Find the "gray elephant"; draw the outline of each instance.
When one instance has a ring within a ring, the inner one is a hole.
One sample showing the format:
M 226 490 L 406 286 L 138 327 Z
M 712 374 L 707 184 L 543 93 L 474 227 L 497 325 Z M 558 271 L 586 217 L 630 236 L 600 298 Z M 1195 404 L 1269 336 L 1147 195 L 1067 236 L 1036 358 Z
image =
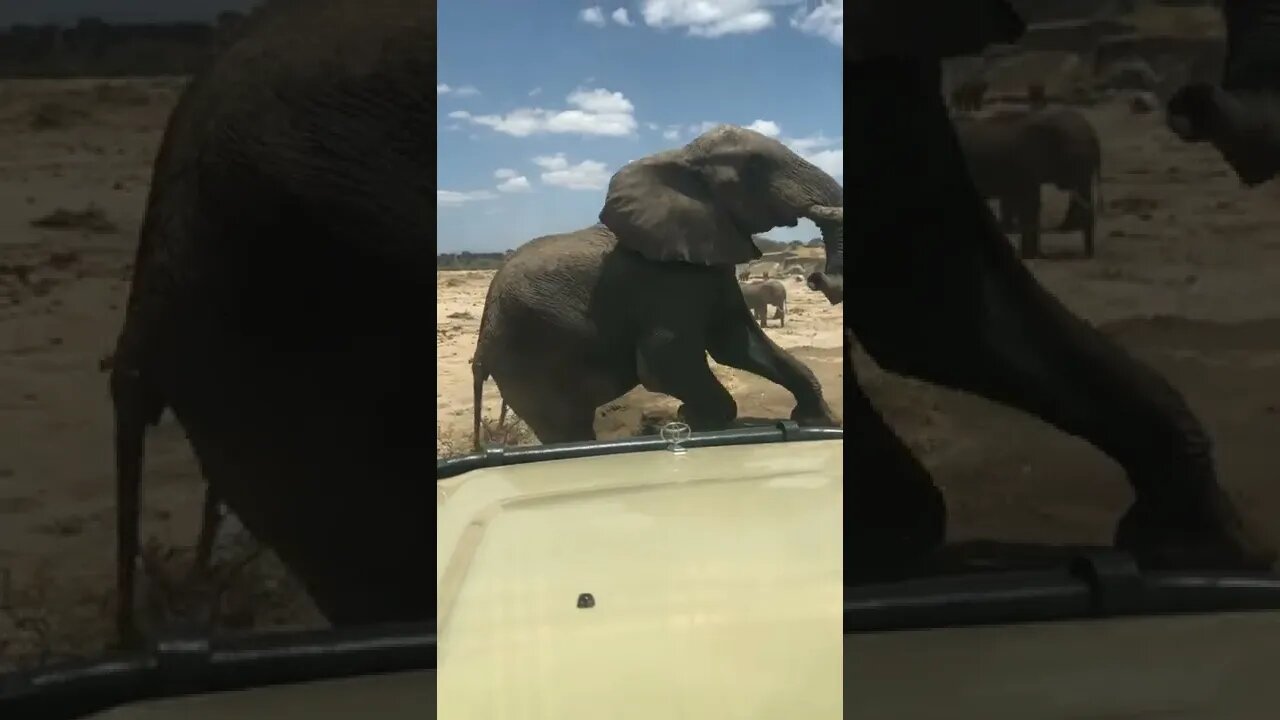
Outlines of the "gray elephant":
M 1226 29 L 1227 52 L 1220 85 L 1199 82 L 1184 86 L 1172 95 L 1166 104 L 1166 116 L 1169 128 L 1183 140 L 1192 143 L 1209 142 L 1230 166 L 1244 185 L 1253 187 L 1280 175 L 1280 0 L 1241 0 L 1222 3 Z
M 809 218 L 821 229 L 827 251 L 826 273 L 811 274 L 813 284 L 837 284 L 843 261 L 843 189 L 834 179 L 777 141 L 750 130 L 720 125 L 679 148 L 645 157 L 625 165 L 611 178 L 598 225 L 568 233 L 537 238 L 520 247 L 494 277 L 486 297 L 473 364 L 476 437 L 478 441 L 483 381 L 492 375 L 506 401 L 543 443 L 592 440 L 595 409 L 639 385 L 681 400 L 683 418 L 695 429 L 723 428 L 736 418 L 738 405 L 706 364 L 708 352 L 716 362 L 753 373 L 789 389 L 797 403 L 790 417 L 805 424 L 838 425 L 811 370 L 769 339 L 753 319 L 735 278 L 734 266 L 761 256 L 750 235 Z
M 845 299 L 846 343 L 860 345 L 884 370 L 977 395 L 1022 410 L 1094 445 L 1126 470 L 1135 498 L 1116 526 L 1114 541 L 1146 568 L 1266 568 L 1276 555 L 1243 521 L 1217 479 L 1212 440 L 1181 394 L 1157 373 L 1071 311 L 1045 289 L 1017 257 L 974 182 L 942 95 L 940 57 L 978 55 L 987 44 L 1015 42 L 1026 26 L 1005 0 L 869 0 L 853 5 L 854 19 L 846 25 L 846 139 L 857 162 L 847 166 L 849 263 L 833 302 Z M 946 503 L 927 471 L 857 385 L 851 357 L 846 353 L 845 441 L 847 464 L 857 469 L 846 477 L 845 578 L 848 583 L 917 571 L 946 538 Z
M 125 638 L 135 638 L 132 589 L 138 548 L 138 501 L 145 432 L 168 408 L 184 430 L 213 493 L 299 577 L 324 616 L 335 625 L 431 619 L 435 610 L 435 580 L 419 566 L 433 554 L 430 417 L 434 333 L 420 318 L 434 286 L 435 140 L 429 131 L 437 116 L 431 87 L 436 56 L 435 0 L 384 0 L 372 8 L 362 0 L 267 0 L 231 45 L 191 80 L 171 116 L 154 167 L 126 312 L 111 373 L 118 494 L 118 623 Z
M 957 110 L 964 111 L 977 111 L 982 109 L 985 96 L 989 88 L 989 82 L 981 76 L 966 79 L 958 83 L 951 93 L 952 106 Z
M 975 183 L 985 197 L 999 200 L 1002 224 L 1007 230 L 1015 229 L 1020 233 L 1022 257 L 1030 258 L 1040 257 L 1041 185 L 1050 184 L 1070 193 L 1069 208 L 1059 230 L 1079 229 L 1082 233 L 1086 257 L 1093 257 L 1097 209 L 1101 202 L 1101 144 L 1096 131 L 1087 119 L 1075 109 L 1056 107 L 1027 111 L 1011 111 L 984 118 L 958 116 L 954 118 L 956 132 Z
M 785 327 L 787 293 L 784 285 L 779 280 L 767 280 L 762 282 L 746 283 L 738 283 L 749 308 L 761 327 L 767 327 L 767 308 L 771 305 L 776 308 L 775 319 L 780 320 L 780 326 Z

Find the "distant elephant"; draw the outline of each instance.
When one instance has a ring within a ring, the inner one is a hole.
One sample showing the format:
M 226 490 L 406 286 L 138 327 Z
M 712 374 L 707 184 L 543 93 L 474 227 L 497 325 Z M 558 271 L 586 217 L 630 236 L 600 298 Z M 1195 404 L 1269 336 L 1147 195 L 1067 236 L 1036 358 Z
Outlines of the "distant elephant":
M 1005 0 L 868 0 L 854 4 L 855 20 L 846 25 L 846 141 L 858 162 L 847 165 L 849 260 L 833 303 L 845 299 L 846 345 L 859 344 L 884 370 L 973 394 L 1023 410 L 1105 452 L 1126 471 L 1135 499 L 1116 525 L 1114 541 L 1146 568 L 1267 568 L 1276 556 L 1245 524 L 1217 479 L 1212 440 L 1181 394 L 1162 377 L 1055 299 L 1018 258 L 975 184 L 942 96 L 940 57 L 979 55 L 987 44 L 1015 42 L 1026 26 Z M 858 387 L 848 347 L 846 353 L 845 441 L 847 464 L 844 550 L 846 582 L 903 573 L 930 556 L 946 539 L 946 503 L 928 472 Z
M 479 441 L 481 399 L 484 380 L 492 375 L 505 401 L 543 443 L 593 440 L 595 409 L 640 385 L 651 391 L 671 395 L 683 402 L 680 413 L 693 429 L 724 428 L 737 417 L 737 403 L 708 367 L 706 358 L 756 374 L 789 390 L 797 402 L 790 417 L 807 425 L 838 425 L 815 376 L 805 365 L 773 342 L 754 320 L 735 279 L 734 264 L 761 257 L 749 235 L 809 218 L 821 229 L 827 252 L 826 273 L 838 277 L 843 263 L 843 190 L 838 182 L 776 140 L 743 128 L 720 125 L 679 148 L 644 157 L 622 167 L 611 179 L 598 225 L 568 233 L 539 237 L 519 247 L 493 279 L 486 297 L 473 364 L 475 441 Z M 812 283 L 838 282 L 822 273 L 813 273 Z
M 957 116 L 954 120 L 956 132 L 975 183 L 984 196 L 999 200 L 1003 225 L 1008 229 L 1017 228 L 1021 238 L 1021 253 L 1024 258 L 1040 257 L 1041 184 L 1050 184 L 1070 193 L 1069 207 L 1060 230 L 1078 229 L 1082 232 L 1086 257 L 1093 257 L 1097 209 L 1101 202 L 1101 143 L 1093 126 L 1082 114 L 1071 108 L 1059 107 L 1021 112 L 1009 112 L 985 118 Z
M 435 137 L 436 100 L 430 88 L 436 54 L 435 0 L 312 0 L 269 0 L 245 24 L 241 34 L 188 84 L 169 120 L 155 163 L 126 312 L 111 371 L 117 473 L 119 632 L 134 640 L 133 583 L 139 543 L 138 506 L 145 433 L 168 408 L 185 431 L 215 501 L 223 501 L 259 541 L 273 549 L 308 591 L 320 611 L 334 626 L 433 619 L 436 580 L 421 568 L 433 555 L 431 424 L 434 348 L 432 325 L 421 320 L 435 281 Z
M 985 95 L 989 87 L 989 82 L 981 77 L 973 77 L 960 82 L 952 91 L 951 95 L 952 105 L 955 109 L 963 111 L 977 111 L 982 109 Z
M 1097 88 L 1112 90 L 1156 91 L 1160 86 L 1161 78 L 1144 59 L 1134 57 L 1122 59 L 1108 65 L 1102 76 L 1096 84 Z
M 1166 103 L 1166 117 L 1170 129 L 1187 143 L 1210 142 L 1230 166 L 1244 185 L 1254 187 L 1280 175 L 1280 0 L 1240 0 L 1221 4 L 1225 20 L 1227 49 L 1221 84 L 1194 83 L 1181 87 Z
M 780 326 L 785 327 L 787 292 L 784 284 L 777 280 L 767 280 L 767 281 L 744 284 L 740 282 L 740 287 L 747 304 L 761 327 L 767 327 L 767 308 L 771 305 L 776 308 L 775 319 L 780 320 Z
M 1047 92 L 1043 83 L 1033 83 L 1028 85 L 1027 92 L 1027 100 L 1029 108 L 1033 110 L 1041 110 L 1046 108 L 1048 104 Z

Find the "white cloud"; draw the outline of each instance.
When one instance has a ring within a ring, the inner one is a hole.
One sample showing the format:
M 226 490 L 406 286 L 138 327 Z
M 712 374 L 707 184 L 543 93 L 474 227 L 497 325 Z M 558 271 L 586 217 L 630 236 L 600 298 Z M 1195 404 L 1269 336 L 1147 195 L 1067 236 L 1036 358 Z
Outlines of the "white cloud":
M 820 37 L 838 46 L 843 47 L 843 0 L 823 0 L 813 9 L 802 8 L 793 15 L 790 21 L 791 26 L 805 33 Z
M 758 32 L 774 25 L 773 14 L 764 7 L 772 3 L 762 0 L 644 0 L 641 7 L 641 15 L 648 26 L 660 29 L 686 27 L 689 35 L 713 38 L 731 34 L 748 34 Z
M 571 164 L 562 152 L 551 156 L 540 156 L 533 158 L 533 162 L 544 170 L 539 176 L 544 184 L 576 190 L 598 190 L 606 187 L 611 176 L 604 163 L 591 160 L 585 160 L 576 164 Z
M 781 131 L 779 125 L 772 121 L 762 119 L 758 119 L 744 127 L 769 137 L 778 137 Z
M 528 94 L 529 97 L 534 97 L 538 95 L 542 92 L 542 87 L 534 87 Z
M 706 132 L 723 123 L 712 121 L 704 121 L 700 123 L 689 125 L 688 128 L 689 133 L 696 136 Z
M 455 88 L 445 83 L 437 83 L 437 96 L 446 94 L 450 94 L 461 97 L 474 96 L 480 94 L 479 90 L 473 86 L 469 85 L 460 86 Z
M 483 190 L 479 191 L 459 191 L 437 190 L 437 206 L 442 206 L 449 207 L 462 205 L 469 202 L 494 199 L 497 196 L 492 192 Z
M 579 19 L 588 24 L 598 27 L 602 27 L 606 24 L 602 9 L 598 6 L 593 6 L 583 9 L 579 14 Z
M 517 171 L 508 168 L 500 168 L 494 171 L 494 177 L 497 179 L 508 179 L 513 178 L 519 175 Z
M 775 26 L 775 11 L 782 6 L 800 6 L 792 12 L 789 22 L 790 26 L 804 33 L 820 37 L 843 48 L 843 18 L 844 0 L 817 0 L 811 10 L 809 0 L 699 0 L 642 0 L 640 13 L 646 25 L 655 29 L 684 28 L 690 36 L 715 38 L 727 35 L 756 33 Z
M 512 193 L 517 192 L 526 192 L 532 190 L 528 178 L 522 175 L 518 175 L 506 179 L 502 182 L 498 184 L 497 189 L 502 192 Z
M 634 25 L 629 17 L 628 12 L 625 7 L 619 7 L 610 15 L 614 22 L 620 25 L 629 27 Z
M 781 132 L 780 126 L 775 122 L 762 119 L 757 119 L 749 124 L 741 126 L 760 133 L 766 136 L 777 138 Z M 727 124 L 722 121 L 702 121 L 701 123 L 691 124 L 687 126 L 688 133 L 694 136 L 702 134 L 720 125 Z M 667 139 L 676 139 L 680 132 L 680 126 L 672 125 L 664 135 Z
M 579 89 L 567 95 L 568 109 L 552 110 L 541 108 L 519 108 L 505 115 L 474 115 L 461 110 L 450 113 L 448 117 L 466 120 L 514 137 L 525 137 L 537 134 L 570 134 L 616 136 L 628 136 L 636 130 L 637 124 L 633 114 L 635 106 L 621 93 L 599 88 L 589 90 Z

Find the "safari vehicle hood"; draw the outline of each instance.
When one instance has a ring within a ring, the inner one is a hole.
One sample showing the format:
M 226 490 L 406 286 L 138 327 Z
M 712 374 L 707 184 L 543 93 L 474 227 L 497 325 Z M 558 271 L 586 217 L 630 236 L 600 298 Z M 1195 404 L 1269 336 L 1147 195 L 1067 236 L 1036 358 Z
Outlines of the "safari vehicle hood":
M 808 441 L 780 442 L 786 431 L 759 429 L 775 439 L 709 448 L 692 439 L 684 452 L 672 452 L 660 440 L 644 440 L 638 448 L 609 447 L 593 457 L 544 455 L 540 461 L 509 465 L 513 451 L 495 457 L 495 465 L 438 481 L 438 706 L 441 717 L 575 717 L 642 718 L 677 717 L 838 717 L 841 706 L 842 525 L 842 443 L 838 429 L 818 434 L 792 427 L 792 436 L 808 432 Z

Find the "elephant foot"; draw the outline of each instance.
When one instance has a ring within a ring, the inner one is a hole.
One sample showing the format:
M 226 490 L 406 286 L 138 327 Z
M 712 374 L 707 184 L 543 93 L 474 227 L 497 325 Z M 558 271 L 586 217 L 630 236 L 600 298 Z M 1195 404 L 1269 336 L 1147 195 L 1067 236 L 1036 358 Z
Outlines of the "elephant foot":
M 921 567 L 945 542 L 947 515 L 945 502 L 941 493 L 928 478 L 868 478 L 854 483 L 868 482 L 876 487 L 856 487 L 851 485 L 845 489 L 851 496 L 846 503 L 845 534 L 845 582 L 869 582 L 889 580 L 910 575 L 913 568 Z
M 802 426 L 813 427 L 841 427 L 842 423 L 836 418 L 826 403 L 822 402 L 817 408 L 805 408 L 798 405 L 791 413 L 790 419 Z
M 1132 554 L 1142 566 L 1152 569 L 1266 571 L 1272 568 L 1277 558 L 1276 550 L 1258 538 L 1246 524 L 1223 489 L 1214 485 L 1199 504 L 1173 507 L 1157 498 L 1141 498 L 1134 502 L 1118 523 L 1114 541 L 1115 546 Z

